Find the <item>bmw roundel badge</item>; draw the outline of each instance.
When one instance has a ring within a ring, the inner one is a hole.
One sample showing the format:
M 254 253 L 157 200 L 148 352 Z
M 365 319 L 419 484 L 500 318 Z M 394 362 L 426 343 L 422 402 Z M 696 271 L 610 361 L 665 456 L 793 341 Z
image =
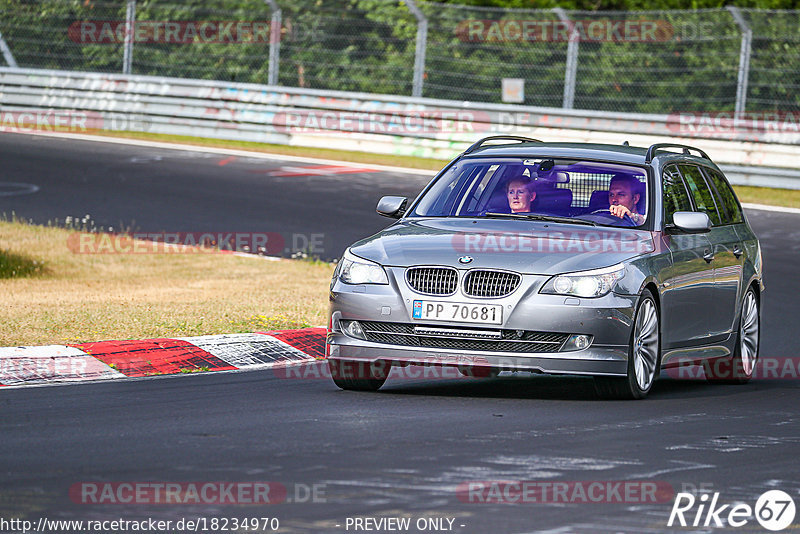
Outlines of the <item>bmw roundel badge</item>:
M 458 259 L 459 263 L 464 264 L 468 264 L 472 262 L 473 260 L 474 259 L 470 256 L 463 256 Z

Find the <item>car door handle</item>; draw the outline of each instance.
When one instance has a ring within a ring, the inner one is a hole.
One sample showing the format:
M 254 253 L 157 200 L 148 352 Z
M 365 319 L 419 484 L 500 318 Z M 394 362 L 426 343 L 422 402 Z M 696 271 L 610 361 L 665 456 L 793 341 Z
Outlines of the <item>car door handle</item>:
M 709 248 L 704 251 L 703 259 L 708 263 L 709 263 L 713 260 L 715 256 L 713 252 Z
M 742 248 L 738 244 L 734 246 L 733 253 L 738 260 L 741 256 L 742 256 L 743 252 Z

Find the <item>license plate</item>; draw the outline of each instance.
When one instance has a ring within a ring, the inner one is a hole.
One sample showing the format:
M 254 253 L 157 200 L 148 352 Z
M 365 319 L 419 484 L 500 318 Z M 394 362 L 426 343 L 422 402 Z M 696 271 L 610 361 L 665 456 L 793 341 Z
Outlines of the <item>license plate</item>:
M 448 321 L 484 324 L 502 324 L 502 305 L 459 303 L 423 300 L 414 300 L 412 314 L 413 319 L 440 321 Z

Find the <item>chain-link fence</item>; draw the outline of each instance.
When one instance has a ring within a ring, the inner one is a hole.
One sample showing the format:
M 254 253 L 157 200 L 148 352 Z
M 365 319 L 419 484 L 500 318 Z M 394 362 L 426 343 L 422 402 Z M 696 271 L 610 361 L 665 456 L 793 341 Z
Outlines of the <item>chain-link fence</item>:
M 0 0 L 0 51 L 7 66 L 139 74 L 255 83 L 483 102 L 627 112 L 662 113 L 688 111 L 798 112 L 800 104 L 800 12 L 730 8 L 686 11 L 594 12 L 485 8 L 409 0 L 218 0 L 175 3 L 146 0 Z

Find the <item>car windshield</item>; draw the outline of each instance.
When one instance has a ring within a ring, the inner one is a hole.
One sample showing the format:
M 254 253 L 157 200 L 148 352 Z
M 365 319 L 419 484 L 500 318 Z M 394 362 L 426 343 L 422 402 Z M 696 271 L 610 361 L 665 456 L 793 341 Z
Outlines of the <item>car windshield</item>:
M 538 157 L 530 158 L 466 158 L 457 162 L 428 189 L 408 217 L 450 217 L 527 218 L 612 226 L 640 226 L 646 223 L 648 189 L 645 169 L 629 165 L 579 160 Z

